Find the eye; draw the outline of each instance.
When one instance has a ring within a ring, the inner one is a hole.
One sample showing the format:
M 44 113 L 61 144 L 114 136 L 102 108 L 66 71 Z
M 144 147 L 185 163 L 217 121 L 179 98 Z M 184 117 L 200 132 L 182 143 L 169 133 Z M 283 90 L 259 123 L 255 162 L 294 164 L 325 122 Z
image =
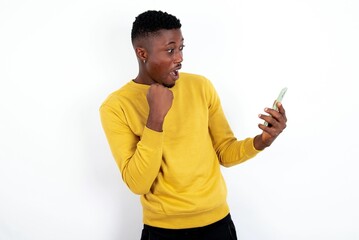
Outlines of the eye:
M 174 48 L 169 48 L 171 49 L 167 49 L 168 54 L 169 53 L 173 53 L 174 52 Z
M 180 49 L 181 52 L 185 46 L 186 45 L 181 45 L 183 46 L 180 46 L 179 50 Z

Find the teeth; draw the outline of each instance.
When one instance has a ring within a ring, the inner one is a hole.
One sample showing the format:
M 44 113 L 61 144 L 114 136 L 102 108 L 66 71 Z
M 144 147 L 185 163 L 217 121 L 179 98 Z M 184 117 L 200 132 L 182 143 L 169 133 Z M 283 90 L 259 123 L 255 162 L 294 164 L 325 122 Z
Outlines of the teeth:
M 178 77 L 179 73 L 178 75 L 178 70 L 173 70 L 175 71 L 170 72 L 171 75 L 175 77 Z

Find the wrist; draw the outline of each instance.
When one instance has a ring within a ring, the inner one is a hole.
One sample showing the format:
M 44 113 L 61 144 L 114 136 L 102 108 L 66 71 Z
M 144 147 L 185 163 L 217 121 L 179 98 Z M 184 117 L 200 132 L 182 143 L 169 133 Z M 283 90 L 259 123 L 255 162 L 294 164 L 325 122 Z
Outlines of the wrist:
M 255 149 L 260 151 L 263 150 L 269 146 L 270 145 L 265 144 L 262 139 L 262 134 L 258 135 L 254 138 L 253 143 Z
M 163 130 L 163 126 L 164 118 L 156 117 L 154 117 L 150 114 L 147 120 L 146 127 L 150 129 L 158 132 L 162 132 Z

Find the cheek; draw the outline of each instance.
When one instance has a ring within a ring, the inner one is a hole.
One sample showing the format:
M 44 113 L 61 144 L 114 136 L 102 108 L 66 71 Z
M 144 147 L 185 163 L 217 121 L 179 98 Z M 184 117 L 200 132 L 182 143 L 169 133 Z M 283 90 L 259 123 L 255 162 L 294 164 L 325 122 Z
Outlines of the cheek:
M 151 67 L 151 70 L 154 72 L 160 72 L 161 70 L 161 64 L 159 63 L 153 63 Z
M 170 62 L 166 61 L 162 61 L 160 62 L 153 62 L 151 65 L 151 72 L 157 75 L 161 75 L 166 73 L 166 71 L 167 73 L 170 65 Z

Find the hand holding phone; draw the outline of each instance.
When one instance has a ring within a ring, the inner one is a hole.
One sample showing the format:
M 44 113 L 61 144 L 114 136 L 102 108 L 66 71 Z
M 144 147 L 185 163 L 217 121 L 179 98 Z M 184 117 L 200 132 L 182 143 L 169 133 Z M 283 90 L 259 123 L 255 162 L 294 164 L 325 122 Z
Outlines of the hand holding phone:
M 285 88 L 282 89 L 277 98 L 272 107 L 273 109 L 278 111 L 277 103 L 280 102 L 282 102 L 282 100 L 287 90 L 286 86 Z M 263 125 L 268 126 L 268 123 L 266 122 L 263 123 L 265 124 Z

